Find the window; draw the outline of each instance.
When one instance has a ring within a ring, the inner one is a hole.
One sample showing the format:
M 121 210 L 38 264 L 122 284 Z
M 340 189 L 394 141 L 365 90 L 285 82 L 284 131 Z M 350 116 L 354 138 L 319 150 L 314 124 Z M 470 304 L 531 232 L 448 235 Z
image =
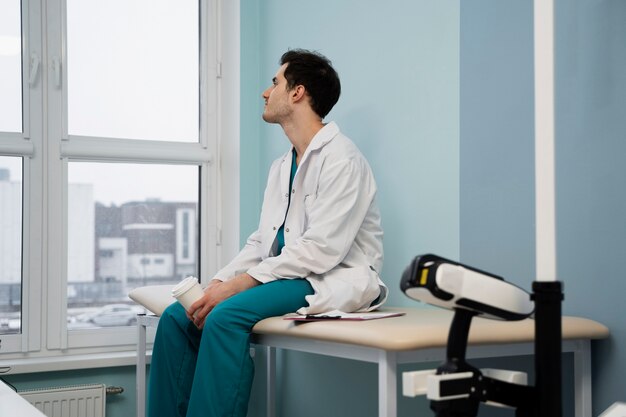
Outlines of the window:
M 188 275 L 207 276 L 218 268 L 221 188 L 217 161 L 220 157 L 218 114 L 218 94 L 221 90 L 218 26 L 221 0 L 47 0 L 4 0 L 0 4 L 0 222 L 3 232 L 0 236 L 0 367 L 17 359 L 131 350 L 136 337 L 133 317 L 141 310 L 127 299 L 128 290 L 141 285 L 173 283 Z
M 22 132 L 22 58 L 21 13 L 19 0 L 3 0 L 0 4 L 0 100 L 0 132 Z
M 199 2 L 187 0 L 67 0 L 67 27 L 68 135 L 170 141 L 197 142 L 199 138 Z
M 216 85 L 207 81 L 209 62 L 214 59 L 202 36 L 210 25 L 202 8 L 205 2 L 172 0 L 67 0 L 66 60 L 63 64 L 62 87 L 50 99 L 58 104 L 55 117 L 60 122 L 51 126 L 49 136 L 57 137 L 62 149 L 58 165 L 62 191 L 59 202 L 65 221 L 60 231 L 66 243 L 58 255 L 65 261 L 57 271 L 57 280 L 68 289 L 48 297 L 65 296 L 64 308 L 50 303 L 49 316 L 58 318 L 60 337 L 49 344 L 60 348 L 85 347 L 106 341 L 106 327 L 133 324 L 130 320 L 93 320 L 92 315 L 102 313 L 111 306 L 134 306 L 126 296 L 133 287 L 155 284 L 173 284 L 186 275 L 199 275 L 202 265 L 214 262 L 215 239 L 186 241 L 204 256 L 178 262 L 177 210 L 190 210 L 194 219 L 204 217 L 212 225 L 215 199 L 199 192 L 210 186 L 216 173 L 208 155 L 215 153 L 216 122 L 207 116 L 215 101 Z M 188 222 L 189 236 L 200 236 L 199 221 Z M 119 337 L 107 343 L 124 344 L 133 338 L 134 329 L 128 329 L 128 337 Z M 108 250 L 103 258 L 97 255 Z
M 25 33 L 22 17 L 22 3 L 18 0 L 8 0 L 0 2 L 0 231 L 0 311 L 0 353 L 15 351 L 26 348 L 25 339 L 23 333 L 28 324 L 29 313 L 36 312 L 28 310 L 32 303 L 24 297 L 26 289 L 35 287 L 33 282 L 28 280 L 28 253 L 24 252 L 27 235 L 31 227 L 28 216 L 23 215 L 28 208 L 28 183 L 33 167 L 29 160 L 33 150 L 32 141 L 26 140 L 29 131 L 28 116 L 24 111 L 30 102 L 30 96 L 23 85 L 29 80 L 23 77 L 24 56 L 28 56 L 29 50 L 22 47 Z
M 0 334 L 13 334 L 21 332 L 22 249 L 22 163 L 21 158 L 0 156 L 0 230 L 3 230 L 0 234 Z
M 194 166 L 151 164 L 125 164 L 70 162 L 68 169 L 68 247 L 67 282 L 68 288 L 67 311 L 68 323 L 82 323 L 77 328 L 97 327 L 88 313 L 94 313 L 111 304 L 131 304 L 126 297 L 129 291 L 138 286 L 161 284 L 175 284 L 188 275 L 198 276 L 198 262 L 189 265 L 174 262 L 178 242 L 176 238 L 176 213 L 182 208 L 194 213 L 198 210 L 199 199 L 198 168 Z M 112 320 L 108 322 L 101 322 L 99 326 L 126 324 L 126 322 Z M 196 221 L 190 228 L 197 231 L 198 225 Z M 196 248 L 198 242 L 191 242 Z M 129 183 L 128 178 L 135 179 Z

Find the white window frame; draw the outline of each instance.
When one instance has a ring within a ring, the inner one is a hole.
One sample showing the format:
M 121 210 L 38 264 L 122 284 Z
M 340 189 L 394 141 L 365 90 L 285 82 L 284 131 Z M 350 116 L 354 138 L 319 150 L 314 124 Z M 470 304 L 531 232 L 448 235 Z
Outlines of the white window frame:
M 187 143 L 74 136 L 68 134 L 67 53 L 66 0 L 48 0 L 48 55 L 53 65 L 61 65 L 61 77 L 55 70 L 48 72 L 48 122 L 47 141 L 52 145 L 48 149 L 48 176 L 49 180 L 48 207 L 50 218 L 62 218 L 61 222 L 48 224 L 50 235 L 60 237 L 61 245 L 49 246 L 48 266 L 47 316 L 51 318 L 48 325 L 47 349 L 67 349 L 117 345 L 122 346 L 132 344 L 136 338 L 135 328 L 67 330 L 67 215 L 67 164 L 75 161 L 180 164 L 200 166 L 200 224 L 216 224 L 216 199 L 209 197 L 215 189 L 217 144 L 217 52 L 215 43 L 207 40 L 217 39 L 218 23 L 216 1 L 212 0 L 198 2 L 200 9 L 200 104 L 201 102 L 199 143 Z M 199 268 L 203 271 L 216 263 L 216 244 L 214 230 L 206 229 L 201 232 Z M 59 77 L 62 81 L 59 89 L 58 84 Z
M 43 177 L 43 158 L 40 152 L 34 152 L 42 147 L 42 126 L 38 121 L 42 119 L 43 110 L 42 105 L 43 92 L 41 80 L 41 29 L 38 19 L 40 15 L 40 5 L 22 1 L 22 80 L 22 113 L 23 127 L 22 132 L 16 133 L 0 132 L 0 155 L 22 157 L 23 176 L 22 177 L 22 294 L 21 333 L 0 335 L 0 355 L 18 352 L 25 353 L 39 350 L 41 346 L 42 286 L 41 247 L 41 236 L 43 231 L 42 216 L 42 182 L 36 180 Z
M 239 248 L 239 0 L 200 0 L 201 37 L 200 44 L 201 86 L 200 143 L 181 143 L 72 136 L 67 133 L 66 49 L 64 40 L 66 0 L 49 0 L 43 3 L 35 0 L 22 0 L 23 62 L 23 133 L 0 133 L 0 155 L 24 156 L 23 195 L 23 274 L 22 335 L 0 335 L 0 372 L 16 373 L 133 364 L 137 329 L 66 330 L 67 290 L 67 164 L 74 161 L 185 164 L 200 167 L 200 202 L 198 214 L 201 228 L 199 262 L 202 276 L 206 279 L 233 256 Z M 28 82 L 31 60 L 40 63 L 34 79 Z M 60 64 L 61 88 L 57 87 L 53 62 Z M 222 26 L 223 19 L 229 23 Z

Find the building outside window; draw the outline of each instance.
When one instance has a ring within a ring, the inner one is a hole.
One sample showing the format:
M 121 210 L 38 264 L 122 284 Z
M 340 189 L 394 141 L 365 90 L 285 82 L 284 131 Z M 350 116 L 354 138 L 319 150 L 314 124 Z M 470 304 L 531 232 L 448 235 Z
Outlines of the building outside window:
M 96 313 L 111 304 L 132 304 L 127 297 L 128 292 L 137 286 L 174 284 L 189 275 L 198 276 L 199 270 L 196 256 L 183 258 L 176 255 L 182 251 L 199 253 L 199 241 L 188 237 L 197 235 L 198 191 L 198 167 L 187 166 L 84 163 L 71 163 L 68 172 L 69 192 L 68 221 L 68 329 L 99 327 L 87 313 Z M 126 179 L 129 173 L 136 178 L 141 178 L 136 185 L 128 185 Z M 163 186 L 168 182 L 172 183 L 175 192 Z M 124 194 L 116 191 L 123 188 L 127 189 Z M 160 197 L 141 197 L 145 195 L 156 195 Z M 125 195 L 138 197 L 129 200 Z M 183 212 L 185 221 L 179 221 Z M 185 186 L 176 185 L 180 180 Z

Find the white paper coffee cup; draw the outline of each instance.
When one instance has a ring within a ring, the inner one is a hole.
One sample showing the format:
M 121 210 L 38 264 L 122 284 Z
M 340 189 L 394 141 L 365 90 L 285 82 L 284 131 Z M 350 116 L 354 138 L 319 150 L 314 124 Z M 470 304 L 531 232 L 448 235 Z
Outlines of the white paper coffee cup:
M 189 310 L 192 304 L 202 297 L 204 294 L 203 290 L 198 281 L 196 277 L 189 276 L 183 280 L 172 289 L 172 296 L 178 300 L 183 306 L 187 310 Z

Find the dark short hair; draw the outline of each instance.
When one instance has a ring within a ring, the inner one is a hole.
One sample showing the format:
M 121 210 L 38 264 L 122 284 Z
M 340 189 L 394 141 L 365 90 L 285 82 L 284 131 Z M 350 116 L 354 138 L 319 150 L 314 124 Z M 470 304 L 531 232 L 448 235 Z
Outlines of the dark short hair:
M 331 61 L 319 53 L 301 49 L 288 50 L 283 54 L 280 60 L 280 65 L 288 64 L 285 70 L 284 75 L 287 81 L 287 88 L 291 90 L 298 85 L 304 86 L 310 98 L 310 103 L 313 110 L 323 119 L 331 110 L 338 100 L 341 92 L 341 87 L 339 77 L 332 65 Z

